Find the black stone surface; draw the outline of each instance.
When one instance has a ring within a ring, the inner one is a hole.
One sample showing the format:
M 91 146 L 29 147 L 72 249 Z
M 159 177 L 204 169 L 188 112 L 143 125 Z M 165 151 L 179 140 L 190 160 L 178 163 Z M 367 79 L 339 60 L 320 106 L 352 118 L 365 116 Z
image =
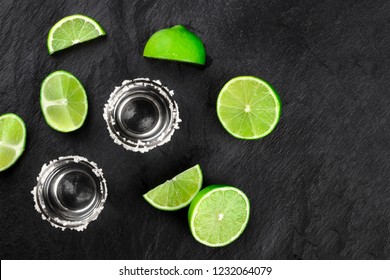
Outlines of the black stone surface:
M 385 0 L 305 1 L 181 1 L 118 1 L 100 0 L 78 1 L 28 0 L 20 1 L 2 0 L 0 6 L 0 113 L 13 112 L 20 115 L 27 123 L 28 138 L 26 152 L 12 169 L 0 174 L 0 255 L 2 259 L 327 259 L 390 259 L 390 126 L 390 2 Z M 142 197 L 146 191 L 199 162 L 205 174 L 205 184 L 222 183 L 237 186 L 249 196 L 252 205 L 250 223 L 241 238 L 226 248 L 207 248 L 192 239 L 187 223 L 187 210 L 169 213 L 153 209 Z M 124 80 L 138 77 L 158 79 L 175 91 L 183 122 L 171 142 L 146 154 L 128 152 L 111 141 L 102 116 L 103 107 L 113 89 Z M 42 165 L 60 156 L 78 154 L 94 161 L 102 168 L 108 183 L 109 195 L 104 211 L 84 232 L 62 231 L 52 227 L 34 210 L 31 192 Z M 257 141 L 237 140 L 224 131 L 217 118 L 215 107 L 218 92 L 229 79 L 239 75 L 255 75 L 269 81 L 279 92 L 283 102 L 282 117 L 277 129 L 267 138 Z M 89 114 L 85 125 L 77 132 L 66 134 L 56 132 L 46 125 L 39 106 L 39 91 L 42 80 L 51 72 L 60 69 L 69 70 L 84 83 L 89 99 Z M 203 68 L 178 63 L 145 59 L 142 55 L 144 45 L 154 31 L 180 23 L 198 34 L 206 45 L 208 65 Z M 46 36 L 51 26 L 62 17 L 77 13 L 85 14 L 98 20 L 109 34 L 105 38 L 72 48 L 53 56 L 47 55 Z

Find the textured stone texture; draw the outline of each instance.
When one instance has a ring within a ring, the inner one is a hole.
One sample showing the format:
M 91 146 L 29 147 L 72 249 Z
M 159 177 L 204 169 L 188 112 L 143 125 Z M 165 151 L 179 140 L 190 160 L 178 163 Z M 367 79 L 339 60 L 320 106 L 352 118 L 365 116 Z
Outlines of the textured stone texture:
M 13 112 L 22 116 L 27 123 L 28 139 L 26 152 L 13 168 L 0 174 L 0 255 L 2 259 L 26 258 L 51 259 L 85 258 L 90 259 L 226 259 L 390 259 L 390 134 L 390 78 L 390 2 L 385 0 L 305 1 L 184 1 L 180 0 L 160 1 L 91 0 L 87 1 L 33 0 L 16 1 L 2 0 L 0 7 L 0 113 Z M 204 247 L 192 238 L 187 225 L 186 210 L 168 213 L 158 211 L 145 202 L 141 195 L 151 188 L 196 163 L 201 163 L 205 176 L 205 184 L 225 183 L 240 187 L 252 201 L 251 220 L 242 237 L 230 246 L 218 249 Z M 132 153 L 113 143 L 106 129 L 102 115 L 104 104 L 115 87 L 124 80 L 138 77 L 147 77 L 160 80 L 175 91 L 183 122 L 170 143 L 146 154 Z M 57 157 L 76 153 L 96 162 L 103 169 L 109 188 L 108 201 L 100 217 L 83 232 L 61 231 L 52 227 L 35 212 L 31 191 L 42 165 Z M 218 93 L 225 82 L 236 75 L 255 75 L 268 80 L 280 93 L 283 103 L 282 118 L 275 132 L 265 139 L 257 141 L 239 141 L 224 131 L 216 116 L 215 105 Z M 39 105 L 39 85 L 46 75 L 57 69 L 68 70 L 81 79 L 88 93 L 90 110 L 85 126 L 75 133 L 63 134 L 54 131 L 45 124 Z M 149 60 L 142 57 L 143 45 L 155 30 L 181 23 L 200 35 L 206 46 L 209 64 L 203 68 L 171 62 Z M 107 31 L 108 37 L 70 49 L 51 57 L 47 53 L 45 43 L 48 30 L 61 17 L 76 13 L 86 14 L 97 19 Z

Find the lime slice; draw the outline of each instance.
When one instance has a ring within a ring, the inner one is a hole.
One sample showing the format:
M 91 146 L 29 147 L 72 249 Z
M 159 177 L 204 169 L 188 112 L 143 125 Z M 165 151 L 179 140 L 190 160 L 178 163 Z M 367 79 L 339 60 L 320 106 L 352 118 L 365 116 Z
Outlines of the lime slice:
M 53 26 L 49 32 L 47 40 L 47 45 L 49 54 L 62 50 L 77 44 L 91 40 L 106 34 L 104 30 L 97 21 L 91 18 L 83 15 L 79 15 L 75 15 L 67 16 L 59 21 Z
M 191 233 L 198 242 L 211 247 L 221 247 L 229 244 L 238 238 L 244 230 L 249 220 L 250 204 L 246 195 L 241 191 L 234 187 L 222 185 L 213 185 L 204 189 L 198 193 L 191 203 L 188 216 Z
M 144 49 L 144 57 L 167 60 L 177 61 L 205 65 L 206 55 L 204 45 L 198 36 L 180 25 L 176 25 L 176 26 L 166 29 L 159 30 L 150 37 Z
M 86 93 L 83 86 L 79 80 L 70 73 L 62 70 L 60 70 L 50 74 L 43 82 L 41 88 L 41 100 L 40 98 L 41 107 L 44 117 L 48 125 L 54 129 L 61 132 L 70 132 L 76 130 L 82 126 L 86 118 L 88 109 L 88 105 Z
M 0 116 L 0 172 L 5 170 L 12 166 L 18 159 L 22 154 L 25 148 L 26 138 L 26 127 L 24 121 L 18 116 L 11 113 Z
M 279 120 L 281 112 L 281 101 L 276 91 L 266 82 L 256 77 L 246 76 L 241 76 L 232 79 L 223 87 L 218 97 L 217 104 L 217 113 L 220 121 L 225 129 L 232 135 L 237 138 L 244 139 L 258 139 L 266 136 L 272 132 L 276 126 Z
M 200 189 L 202 184 L 203 178 L 201 170 L 199 165 L 197 165 L 191 168 L 190 168 L 164 183 L 149 191 L 148 193 L 144 194 L 144 199 L 157 209 L 170 211 L 175 210 L 183 208 L 190 204 L 190 203 Z

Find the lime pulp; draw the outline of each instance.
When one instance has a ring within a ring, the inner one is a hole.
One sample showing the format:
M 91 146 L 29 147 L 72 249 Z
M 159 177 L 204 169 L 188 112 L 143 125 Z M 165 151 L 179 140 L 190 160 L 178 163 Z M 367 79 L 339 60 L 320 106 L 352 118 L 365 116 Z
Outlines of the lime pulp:
M 270 134 L 275 128 L 280 118 L 281 110 L 281 103 L 279 95 L 270 84 L 259 78 L 250 76 L 239 76 L 229 81 L 222 89 L 218 97 L 217 104 L 217 114 L 221 123 L 225 130 L 235 137 L 242 139 L 257 139 L 262 138 Z
M 48 125 L 54 129 L 61 132 L 70 132 L 76 130 L 82 126 L 86 118 L 88 109 L 87 95 L 83 86 L 79 80 L 75 76 L 68 72 L 61 70 L 52 73 L 46 77 L 41 86 L 41 99 L 40 97 L 41 108 L 45 119 Z
M 179 174 L 170 180 L 169 180 L 153 189 L 144 195 L 145 200 L 157 209 L 171 211 L 180 209 L 185 207 L 190 204 L 192 200 L 201 188 L 203 179 L 202 173 L 199 165 L 197 165 Z
M 102 36 L 106 34 L 104 30 L 97 21 L 91 18 L 84 15 L 80 15 L 76 14 L 76 15 L 67 16 L 59 21 L 53 26 L 49 32 L 47 40 L 47 45 L 49 54 L 52 54 L 56 52 L 70 47 L 74 45 L 82 43 L 96 38 Z
M 188 216 L 191 233 L 197 241 L 207 246 L 214 247 L 220 247 L 228 245 L 237 239 L 243 232 L 249 220 L 250 208 L 249 198 L 240 190 L 234 187 L 223 185 L 213 185 L 204 189 L 198 193 L 191 203 Z
M 26 139 L 26 127 L 24 121 L 18 116 L 11 113 L 0 116 L 0 172 L 5 170 L 11 167 L 18 159 L 23 153 L 25 149 Z

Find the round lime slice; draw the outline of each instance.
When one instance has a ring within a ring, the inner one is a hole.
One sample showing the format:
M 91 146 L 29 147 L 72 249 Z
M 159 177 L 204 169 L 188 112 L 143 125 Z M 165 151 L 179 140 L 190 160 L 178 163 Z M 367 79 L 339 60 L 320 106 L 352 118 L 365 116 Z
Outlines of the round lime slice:
M 62 70 L 60 70 L 50 74 L 42 83 L 40 98 L 41 108 L 45 119 L 48 125 L 54 129 L 61 132 L 70 132 L 76 130 L 82 126 L 86 118 L 88 109 L 87 95 L 81 82 L 74 76 L 70 73 Z
M 11 113 L 0 116 L 0 172 L 5 170 L 12 166 L 18 159 L 21 156 L 25 149 L 26 137 L 26 127 L 24 121 L 18 116 Z
M 234 187 L 222 185 L 213 185 L 204 189 L 198 193 L 191 203 L 188 216 L 191 233 L 198 242 L 211 247 L 221 247 L 229 244 L 238 238 L 244 230 L 249 220 L 250 204 L 246 195 L 241 191 Z
M 202 184 L 203 178 L 201 170 L 199 165 L 197 165 L 191 168 L 190 168 L 164 183 L 151 190 L 144 195 L 145 200 L 157 209 L 171 211 L 180 209 L 186 207 L 193 199 L 200 189 Z
M 176 26 L 166 29 L 159 30 L 150 37 L 144 49 L 144 56 L 146 57 L 158 59 L 184 62 L 204 65 L 206 60 L 206 52 L 203 43 L 197 35 L 191 32 L 181 25 L 176 25 Z
M 49 54 L 52 54 L 58 51 L 65 49 L 74 45 L 88 41 L 104 35 L 106 34 L 104 30 L 100 25 L 100 24 L 93 19 L 84 15 L 80 15 L 76 14 L 76 15 L 67 16 L 59 21 L 53 26 L 49 32 L 47 40 L 47 45 Z
M 218 97 L 217 104 L 217 113 L 220 121 L 224 128 L 232 135 L 237 138 L 244 139 L 257 139 L 265 137 L 273 131 L 279 120 L 281 112 L 281 102 L 277 93 L 270 84 L 256 77 L 246 76 L 241 76 L 232 79 L 223 87 Z

